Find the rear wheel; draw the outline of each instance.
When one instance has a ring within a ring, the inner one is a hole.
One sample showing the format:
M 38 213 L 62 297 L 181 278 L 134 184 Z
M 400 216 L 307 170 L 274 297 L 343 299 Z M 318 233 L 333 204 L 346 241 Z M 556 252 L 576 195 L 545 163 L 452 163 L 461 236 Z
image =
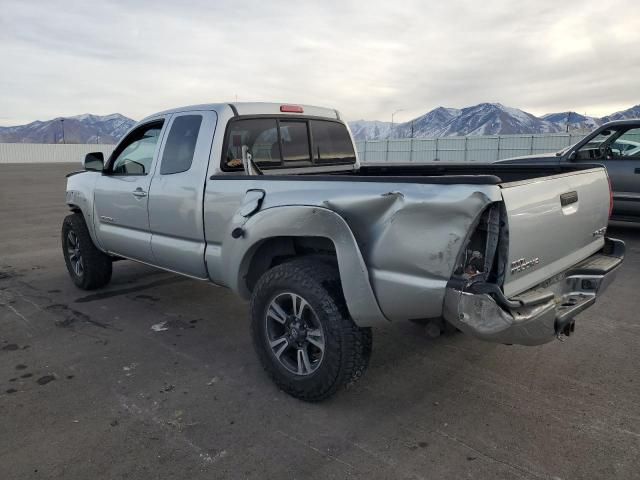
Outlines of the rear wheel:
M 74 283 L 80 288 L 90 290 L 102 287 L 109 283 L 112 273 L 112 261 L 110 257 L 98 249 L 93 243 L 83 216 L 79 212 L 66 216 L 63 222 L 61 235 L 62 249 L 67 269 Z
M 342 387 L 353 383 L 363 375 L 368 365 L 371 351 L 371 329 L 359 328 L 349 316 L 340 286 L 338 269 L 323 262 L 309 259 L 300 259 L 279 265 L 268 271 L 260 278 L 253 292 L 251 303 L 252 331 L 254 344 L 263 366 L 278 386 L 294 397 L 309 401 L 318 401 L 329 397 Z

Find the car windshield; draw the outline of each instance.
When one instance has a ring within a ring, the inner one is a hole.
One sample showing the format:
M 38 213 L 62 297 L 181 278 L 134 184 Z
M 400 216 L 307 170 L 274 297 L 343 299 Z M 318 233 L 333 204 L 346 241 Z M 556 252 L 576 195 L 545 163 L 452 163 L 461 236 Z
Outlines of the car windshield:
M 610 139 L 613 132 L 612 130 L 605 130 L 599 134 L 585 145 L 581 148 L 588 148 L 586 149 L 593 148 L 597 148 L 603 144 L 606 141 Z
M 612 139 L 612 134 L 616 131 L 607 129 L 601 132 L 587 143 L 580 148 L 580 151 L 589 150 L 596 150 L 606 141 Z M 556 155 L 560 156 L 565 154 L 575 148 L 578 142 L 575 143 L 564 148 L 557 152 Z

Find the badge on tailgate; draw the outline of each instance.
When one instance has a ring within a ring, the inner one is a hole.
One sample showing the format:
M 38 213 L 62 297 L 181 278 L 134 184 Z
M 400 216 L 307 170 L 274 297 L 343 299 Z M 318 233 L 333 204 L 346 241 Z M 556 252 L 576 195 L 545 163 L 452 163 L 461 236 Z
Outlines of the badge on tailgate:
M 529 259 L 523 258 L 518 259 L 512 262 L 511 263 L 511 275 L 533 268 L 539 264 L 539 257 L 534 257 Z

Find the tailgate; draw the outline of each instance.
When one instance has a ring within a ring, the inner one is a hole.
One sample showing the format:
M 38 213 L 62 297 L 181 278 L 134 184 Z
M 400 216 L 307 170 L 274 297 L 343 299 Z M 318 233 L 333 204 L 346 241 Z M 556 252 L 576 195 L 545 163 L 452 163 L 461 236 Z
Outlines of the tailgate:
M 602 248 L 604 244 L 604 234 L 608 222 L 610 199 L 608 179 L 603 167 L 500 185 L 507 214 L 509 234 L 509 250 L 507 268 L 503 289 L 506 297 L 510 297 L 530 288 L 569 268 Z

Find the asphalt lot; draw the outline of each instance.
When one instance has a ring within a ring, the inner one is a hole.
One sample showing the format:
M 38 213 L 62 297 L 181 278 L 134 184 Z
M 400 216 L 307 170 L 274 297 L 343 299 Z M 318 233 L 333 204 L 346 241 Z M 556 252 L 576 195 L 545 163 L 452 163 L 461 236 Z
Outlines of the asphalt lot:
M 64 174 L 77 168 L 73 165 L 0 165 L 0 479 L 61 478 L 67 479 L 234 478 L 553 478 L 640 478 L 640 297 L 636 283 L 640 264 L 640 226 L 617 224 L 609 234 L 627 241 L 627 259 L 615 283 L 597 304 L 579 317 L 575 334 L 563 343 L 556 341 L 541 347 L 502 346 L 480 342 L 459 334 L 429 340 L 420 327 L 409 322 L 375 330 L 371 369 L 357 386 L 321 404 L 305 404 L 279 391 L 263 373 L 251 346 L 246 305 L 229 291 L 129 262 L 116 262 L 111 285 L 94 293 L 77 290 L 68 278 L 60 248 L 59 231 L 66 209 L 64 202 Z

